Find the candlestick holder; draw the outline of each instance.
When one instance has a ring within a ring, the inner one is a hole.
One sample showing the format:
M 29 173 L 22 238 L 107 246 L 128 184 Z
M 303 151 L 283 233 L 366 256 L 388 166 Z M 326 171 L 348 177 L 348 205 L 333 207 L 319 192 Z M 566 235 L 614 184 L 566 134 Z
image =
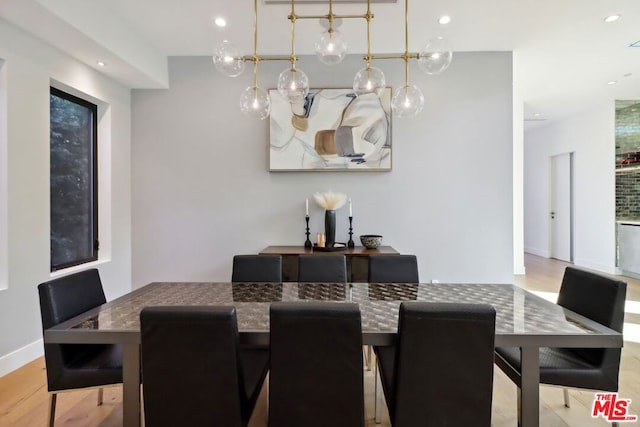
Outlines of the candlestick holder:
M 306 240 L 304 244 L 305 248 L 311 248 L 312 246 L 312 241 L 311 243 L 309 236 L 310 238 L 309 218 L 309 215 L 307 215 L 305 216 L 306 226 Z
M 356 247 L 352 238 L 353 234 L 353 229 L 352 224 L 353 216 L 349 216 L 349 241 L 347 242 L 347 246 L 350 248 Z

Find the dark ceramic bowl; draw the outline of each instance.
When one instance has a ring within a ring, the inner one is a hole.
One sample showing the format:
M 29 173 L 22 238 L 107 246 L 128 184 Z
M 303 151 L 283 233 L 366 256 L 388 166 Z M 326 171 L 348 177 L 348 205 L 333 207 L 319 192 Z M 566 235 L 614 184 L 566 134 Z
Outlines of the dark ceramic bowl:
M 360 238 L 362 245 L 368 249 L 376 249 L 381 245 L 382 241 L 382 236 L 380 235 L 361 235 Z

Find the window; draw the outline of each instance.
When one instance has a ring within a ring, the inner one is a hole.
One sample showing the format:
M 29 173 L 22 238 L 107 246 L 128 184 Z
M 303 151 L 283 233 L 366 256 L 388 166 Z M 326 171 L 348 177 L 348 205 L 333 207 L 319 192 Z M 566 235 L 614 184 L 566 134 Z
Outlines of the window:
M 52 87 L 50 93 L 50 163 L 51 271 L 97 260 L 98 256 L 97 139 L 97 105 Z

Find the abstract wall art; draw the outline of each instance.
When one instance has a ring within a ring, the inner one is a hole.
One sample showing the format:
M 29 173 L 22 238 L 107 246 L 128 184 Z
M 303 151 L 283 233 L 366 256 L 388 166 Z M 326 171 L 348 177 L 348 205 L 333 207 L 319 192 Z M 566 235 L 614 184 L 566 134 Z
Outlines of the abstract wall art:
M 269 91 L 272 105 L 270 119 L 269 158 L 269 171 L 390 171 L 392 154 L 391 89 L 387 87 L 380 96 L 369 94 L 356 96 L 352 89 L 324 89 L 311 89 L 304 100 L 298 104 L 290 104 L 274 89 Z

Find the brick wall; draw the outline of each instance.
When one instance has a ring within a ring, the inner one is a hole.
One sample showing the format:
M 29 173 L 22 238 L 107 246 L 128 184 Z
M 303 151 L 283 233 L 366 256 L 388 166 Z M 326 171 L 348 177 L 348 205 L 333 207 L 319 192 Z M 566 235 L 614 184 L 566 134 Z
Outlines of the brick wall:
M 640 218 L 640 103 L 616 110 L 616 113 L 616 185 L 616 218 Z M 620 165 L 623 158 L 628 164 Z
M 632 168 L 621 168 L 616 171 L 616 218 L 640 218 L 640 167 L 634 167 Z

